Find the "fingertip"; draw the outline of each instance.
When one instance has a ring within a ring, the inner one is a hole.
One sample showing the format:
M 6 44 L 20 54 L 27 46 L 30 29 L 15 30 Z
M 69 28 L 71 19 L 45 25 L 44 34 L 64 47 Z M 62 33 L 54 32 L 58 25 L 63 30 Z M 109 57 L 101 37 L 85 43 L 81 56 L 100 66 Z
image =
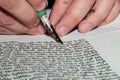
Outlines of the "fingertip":
M 50 21 L 53 26 L 57 23 L 56 20 L 57 22 L 56 18 L 56 15 L 54 11 L 52 11 L 50 15 Z
M 85 23 L 83 23 L 78 26 L 78 28 L 79 32 L 84 33 L 91 31 L 94 27 L 91 23 L 87 22 Z
M 48 6 L 48 2 L 45 0 L 43 0 L 36 9 L 38 11 L 40 11 L 44 9 Z
M 71 5 L 73 0 L 55 0 L 55 2 L 53 6 L 52 11 L 50 16 L 50 20 L 53 25 L 57 25 L 61 19 L 62 19 L 66 12 L 69 7 L 70 3 Z
M 48 6 L 48 4 L 47 0 L 27 0 L 32 7 L 37 11 L 41 11 L 42 10 Z
M 59 36 L 61 36 L 61 37 L 67 34 L 68 30 L 69 29 L 65 26 L 60 26 L 62 27 L 57 27 L 56 30 Z
M 56 7 L 56 8 L 53 8 L 50 15 L 50 20 L 52 24 L 52 25 L 56 25 L 60 20 L 64 14 L 63 10 L 58 8 L 57 10 L 57 7 L 58 6 L 53 6 Z

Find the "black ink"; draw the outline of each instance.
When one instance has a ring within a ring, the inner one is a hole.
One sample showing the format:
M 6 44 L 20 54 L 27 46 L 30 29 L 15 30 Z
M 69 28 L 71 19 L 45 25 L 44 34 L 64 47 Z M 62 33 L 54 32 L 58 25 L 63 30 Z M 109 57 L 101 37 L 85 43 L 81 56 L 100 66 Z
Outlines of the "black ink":
M 77 40 L 64 42 L 64 45 L 60 45 L 57 43 L 51 41 L 49 42 L 19 42 L 15 41 L 7 42 L 1 42 L 0 45 L 0 80 L 120 80 L 119 76 L 114 72 L 108 64 L 98 53 L 86 40 L 82 39 L 81 40 Z

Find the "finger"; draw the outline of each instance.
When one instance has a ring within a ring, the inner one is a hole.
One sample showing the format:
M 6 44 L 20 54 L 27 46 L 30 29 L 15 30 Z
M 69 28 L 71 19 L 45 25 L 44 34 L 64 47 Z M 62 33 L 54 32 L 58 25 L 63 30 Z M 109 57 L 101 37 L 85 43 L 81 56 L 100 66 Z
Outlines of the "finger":
M 56 0 L 53 7 L 50 18 L 50 20 L 53 25 L 57 24 L 58 21 L 59 23 L 59 21 L 66 11 L 67 9 L 74 0 Z
M 25 34 L 36 35 L 38 35 L 46 33 L 46 29 L 42 27 L 44 26 L 40 25 L 39 26 L 28 30 L 29 31 L 25 32 Z
M 48 5 L 48 4 L 47 0 L 26 0 L 28 1 L 31 6 L 32 4 L 32 6 L 35 10 L 40 11 L 47 7 Z
M 14 24 L 15 20 L 11 17 L 10 16 L 12 15 L 9 14 L 1 8 L 0 9 L 0 25 L 2 26 L 6 26 Z
M 23 33 L 23 31 L 29 29 L 27 27 L 18 22 L 16 21 L 18 20 L 16 20 L 9 14 L 3 10 L 1 8 L 0 13 L 0 25 L 12 31 L 14 31 L 20 33 L 20 32 Z
M 115 1 L 113 0 L 105 0 L 107 1 L 103 0 L 98 0 L 97 3 L 96 3 L 94 8 L 92 8 L 96 11 L 92 13 L 93 14 L 88 15 L 86 19 L 82 21 L 78 27 L 78 30 L 83 33 L 87 32 L 93 29 L 97 26 L 99 26 L 102 21 L 107 17 L 113 7 Z
M 11 34 L 9 35 L 17 34 L 17 33 L 9 30 L 2 26 L 0 26 L 0 35 L 6 35 Z
M 34 32 L 34 33 L 33 33 L 32 33 L 33 31 L 32 32 L 29 34 L 34 34 L 37 33 L 35 34 L 43 34 L 45 30 L 43 29 L 41 28 L 43 28 L 42 25 L 37 26 L 39 27 L 31 28 L 31 29 L 20 23 L 11 16 L 8 14 L 2 11 L 0 11 L 0 17 L 1 15 L 0 20 L 0 25 L 5 28 L 9 30 L 10 31 L 12 31 L 20 34 L 29 32 L 29 31 L 33 30 L 34 30 Z M 36 32 L 35 31 L 34 28 L 35 30 L 36 28 Z
M 1 7 L 10 13 L 19 20 L 23 23 L 28 27 L 33 27 L 38 25 L 39 21 L 37 18 L 36 13 L 32 7 L 30 6 L 26 0 L 0 0 L 0 7 Z
M 77 25 L 78 25 L 78 24 L 85 16 L 88 12 L 92 6 L 94 4 L 95 0 L 74 0 L 74 1 L 68 9 L 65 14 L 57 25 L 56 28 L 57 33 L 61 36 L 63 36 L 67 34 L 69 32 Z
M 104 25 L 109 23 L 116 19 L 120 12 L 120 0 L 116 0 L 115 4 L 113 8 L 108 16 L 101 25 Z

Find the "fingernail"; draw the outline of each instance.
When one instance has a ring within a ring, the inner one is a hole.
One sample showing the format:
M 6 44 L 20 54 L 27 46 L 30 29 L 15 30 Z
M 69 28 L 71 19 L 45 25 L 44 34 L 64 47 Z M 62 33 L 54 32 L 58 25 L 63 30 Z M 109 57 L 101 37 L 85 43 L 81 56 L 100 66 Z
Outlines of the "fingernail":
M 91 31 L 93 29 L 93 25 L 89 23 L 85 23 L 80 26 L 80 31 L 84 33 Z
M 38 5 L 37 11 L 40 11 L 44 9 L 44 7 L 45 9 L 47 5 L 46 1 L 42 1 L 39 6 Z
M 60 26 L 57 30 L 57 33 L 61 36 L 63 36 L 67 34 L 68 30 L 68 28 L 64 26 L 61 27 Z

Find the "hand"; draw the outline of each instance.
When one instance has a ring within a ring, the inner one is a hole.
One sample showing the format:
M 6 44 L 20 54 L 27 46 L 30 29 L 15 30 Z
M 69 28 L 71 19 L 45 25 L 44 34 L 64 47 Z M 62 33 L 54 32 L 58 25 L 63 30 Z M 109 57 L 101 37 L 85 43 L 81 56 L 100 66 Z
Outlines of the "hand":
M 63 36 L 70 32 L 71 30 L 75 28 L 75 26 L 78 26 L 78 30 L 81 32 L 87 32 L 93 29 L 97 26 L 102 25 L 100 24 L 105 24 L 109 23 L 115 19 L 119 14 L 120 8 L 120 1 L 118 0 L 56 0 L 54 5 L 53 8 L 50 19 L 52 24 L 56 27 L 56 30 L 60 36 Z
M 0 0 L 0 34 L 41 34 L 45 32 L 45 31 L 42 27 L 42 25 L 41 25 L 39 20 L 36 15 L 36 11 L 39 11 L 43 9 L 47 6 L 47 0 Z

